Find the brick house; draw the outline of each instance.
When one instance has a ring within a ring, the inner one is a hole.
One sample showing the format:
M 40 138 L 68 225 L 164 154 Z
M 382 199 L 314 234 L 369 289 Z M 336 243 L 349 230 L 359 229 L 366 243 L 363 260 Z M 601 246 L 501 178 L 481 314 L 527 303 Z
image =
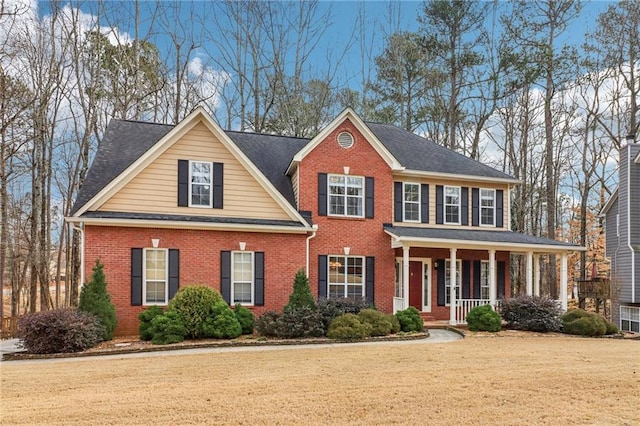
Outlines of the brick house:
M 495 302 L 510 295 L 509 260 L 514 253 L 527 256 L 527 294 L 539 294 L 540 280 L 537 256 L 554 252 L 561 258 L 561 303 L 567 309 L 567 254 L 584 248 L 509 231 L 509 191 L 518 181 L 510 176 L 394 126 L 365 122 L 348 108 L 312 139 L 306 139 L 221 130 L 201 107 L 175 126 L 112 119 L 70 216 L 65 219 L 82 234 L 83 276 L 89 275 L 95 259 L 101 258 L 118 318 L 117 334 L 137 334 L 137 314 L 148 305 L 165 305 L 181 285 L 202 284 L 217 289 L 230 304 L 241 303 L 258 315 L 267 310 L 280 310 L 288 300 L 296 270 L 305 268 L 317 297 L 365 297 L 383 311 L 394 312 L 414 305 L 426 319 L 447 320 L 453 324 L 463 322 L 467 311 L 474 306 Z

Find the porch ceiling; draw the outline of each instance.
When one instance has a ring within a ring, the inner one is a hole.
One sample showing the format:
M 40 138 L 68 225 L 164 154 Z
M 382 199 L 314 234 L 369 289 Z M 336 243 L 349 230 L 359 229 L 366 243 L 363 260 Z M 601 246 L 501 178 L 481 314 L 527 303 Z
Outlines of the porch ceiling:
M 500 231 L 480 229 L 458 229 L 415 227 L 385 226 L 384 231 L 392 237 L 391 246 L 395 248 L 404 246 L 438 248 L 454 248 L 463 249 L 508 251 L 515 252 L 558 253 L 563 253 L 577 251 L 585 251 L 586 248 L 572 244 L 510 231 Z

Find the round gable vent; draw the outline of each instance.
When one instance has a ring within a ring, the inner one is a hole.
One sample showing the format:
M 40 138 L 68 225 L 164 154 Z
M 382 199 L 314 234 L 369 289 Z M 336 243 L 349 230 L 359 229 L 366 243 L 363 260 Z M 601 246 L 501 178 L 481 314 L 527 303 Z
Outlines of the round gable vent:
M 337 141 L 341 148 L 348 148 L 352 147 L 354 143 L 354 139 L 352 135 L 350 133 L 346 132 L 341 132 L 337 137 Z

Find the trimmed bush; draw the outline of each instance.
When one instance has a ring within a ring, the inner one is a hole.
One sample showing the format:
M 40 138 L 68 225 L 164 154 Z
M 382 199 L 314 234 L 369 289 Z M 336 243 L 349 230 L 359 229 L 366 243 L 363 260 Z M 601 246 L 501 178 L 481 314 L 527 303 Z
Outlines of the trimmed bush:
M 153 337 L 153 333 L 152 322 L 155 317 L 163 314 L 163 309 L 158 306 L 150 306 L 150 307 L 141 312 L 138 316 L 139 321 L 139 331 L 140 339 L 146 341 L 150 341 Z
M 331 322 L 326 336 L 332 339 L 341 339 L 352 340 L 365 338 L 371 335 L 372 328 L 370 324 L 362 323 L 355 314 L 348 313 L 337 317 Z
M 243 335 L 252 334 L 254 329 L 254 322 L 255 322 L 253 313 L 247 308 L 238 303 L 236 304 L 233 312 L 241 326 L 242 333 Z
M 619 333 L 619 329 L 618 329 L 617 325 L 610 321 L 605 319 L 606 329 L 605 335 L 617 334 Z
M 309 308 L 315 310 L 316 308 L 316 304 L 309 285 L 308 277 L 303 269 L 299 269 L 296 274 L 294 281 L 293 290 L 289 298 L 288 304 L 284 308 L 284 312 L 295 310 L 301 308 Z
M 77 352 L 91 348 L 101 341 L 104 334 L 104 327 L 98 317 L 92 314 L 71 309 L 58 309 L 30 314 L 22 317 L 18 321 L 18 332 L 21 339 L 20 343 L 28 352 L 38 354 Z
M 99 259 L 96 259 L 92 274 L 89 282 L 82 287 L 79 299 L 78 310 L 96 315 L 99 319 L 103 326 L 103 333 L 100 340 L 112 340 L 117 321 L 115 308 L 106 289 L 107 284 L 102 264 Z
M 203 325 L 203 331 L 204 337 L 225 338 L 232 339 L 242 335 L 242 328 L 234 313 L 228 305 L 223 300 L 215 304 L 211 310 L 211 314 L 205 321 Z
M 281 314 L 273 311 L 267 311 L 260 316 L 256 319 L 255 326 L 256 330 L 260 335 L 268 337 L 276 337 L 277 333 L 277 321 Z
M 399 321 L 402 332 L 411 332 L 413 331 L 420 332 L 424 330 L 424 324 L 419 311 L 414 307 L 411 306 L 405 310 L 399 311 L 395 314 Z
M 355 299 L 339 298 L 327 298 L 319 300 L 318 305 L 318 311 L 322 319 L 323 327 L 326 332 L 333 319 L 347 313 L 358 314 L 361 310 L 374 307 L 365 299 Z
M 615 325 L 598 314 L 578 309 L 574 309 L 569 311 L 562 317 L 563 331 L 568 334 L 588 336 L 599 336 L 607 334 L 615 334 L 619 331 Z
M 492 309 L 491 305 L 481 305 L 483 306 L 478 306 L 470 310 L 466 318 L 468 329 L 471 331 L 486 331 L 495 332 L 500 331 L 502 323 L 500 315 Z
M 187 331 L 182 322 L 181 318 L 177 312 L 172 310 L 167 310 L 165 313 L 155 316 L 151 322 L 153 335 L 152 340 L 152 344 L 169 344 L 182 342 L 187 334 Z
M 393 328 L 391 321 L 389 320 L 389 316 L 377 310 L 368 308 L 361 311 L 357 315 L 360 322 L 364 324 L 368 324 L 372 327 L 370 335 L 373 336 L 385 336 L 391 334 L 392 326 Z
M 555 300 L 546 297 L 536 296 L 519 296 L 517 297 L 503 300 L 500 310 L 501 317 L 507 322 L 507 328 L 539 332 L 545 332 L 560 331 L 562 323 L 560 317 L 561 311 Z
M 276 327 L 276 336 L 283 338 L 321 337 L 325 334 L 321 316 L 317 310 L 306 307 L 300 307 L 295 310 L 282 312 L 284 313 L 278 317 Z
M 391 330 L 391 334 L 395 334 L 401 331 L 401 326 L 399 321 L 396 315 L 392 314 L 388 314 L 387 316 L 392 326 Z
M 224 302 L 219 292 L 211 288 L 203 286 L 187 286 L 180 289 L 169 303 L 168 310 L 175 311 L 180 318 L 187 332 L 184 338 L 193 338 L 195 339 L 204 337 L 203 325 L 207 318 L 211 315 L 213 307 L 217 302 Z

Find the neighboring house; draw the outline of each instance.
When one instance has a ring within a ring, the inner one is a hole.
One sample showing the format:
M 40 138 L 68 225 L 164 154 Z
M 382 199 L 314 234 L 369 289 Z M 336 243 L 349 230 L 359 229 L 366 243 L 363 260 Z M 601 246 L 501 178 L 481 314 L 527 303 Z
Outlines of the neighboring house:
M 280 310 L 287 303 L 297 269 L 306 268 L 313 292 L 320 297 L 368 298 L 382 311 L 392 312 L 414 306 L 427 318 L 463 322 L 467 311 L 475 305 L 492 303 L 510 294 L 509 255 L 522 253 L 527 259 L 527 294 L 540 294 L 539 254 L 555 253 L 561 258 L 562 307 L 567 308 L 567 254 L 582 247 L 510 232 L 509 191 L 518 181 L 510 176 L 394 126 L 365 122 L 348 108 L 314 138 L 305 139 L 222 130 L 200 107 L 175 126 L 112 119 L 67 222 L 82 231 L 84 275 L 89 274 L 96 257 L 102 260 L 118 318 L 117 334 L 137 333 L 137 315 L 147 305 L 166 305 L 180 285 L 203 284 L 217 289 L 230 304 L 241 303 L 258 315 L 267 310 Z
M 605 217 L 606 256 L 611 262 L 612 321 L 618 325 L 621 330 L 640 332 L 640 144 L 634 142 L 634 136 L 628 136 L 626 145 L 620 148 L 619 172 L 618 187 L 603 208 L 601 215 Z

